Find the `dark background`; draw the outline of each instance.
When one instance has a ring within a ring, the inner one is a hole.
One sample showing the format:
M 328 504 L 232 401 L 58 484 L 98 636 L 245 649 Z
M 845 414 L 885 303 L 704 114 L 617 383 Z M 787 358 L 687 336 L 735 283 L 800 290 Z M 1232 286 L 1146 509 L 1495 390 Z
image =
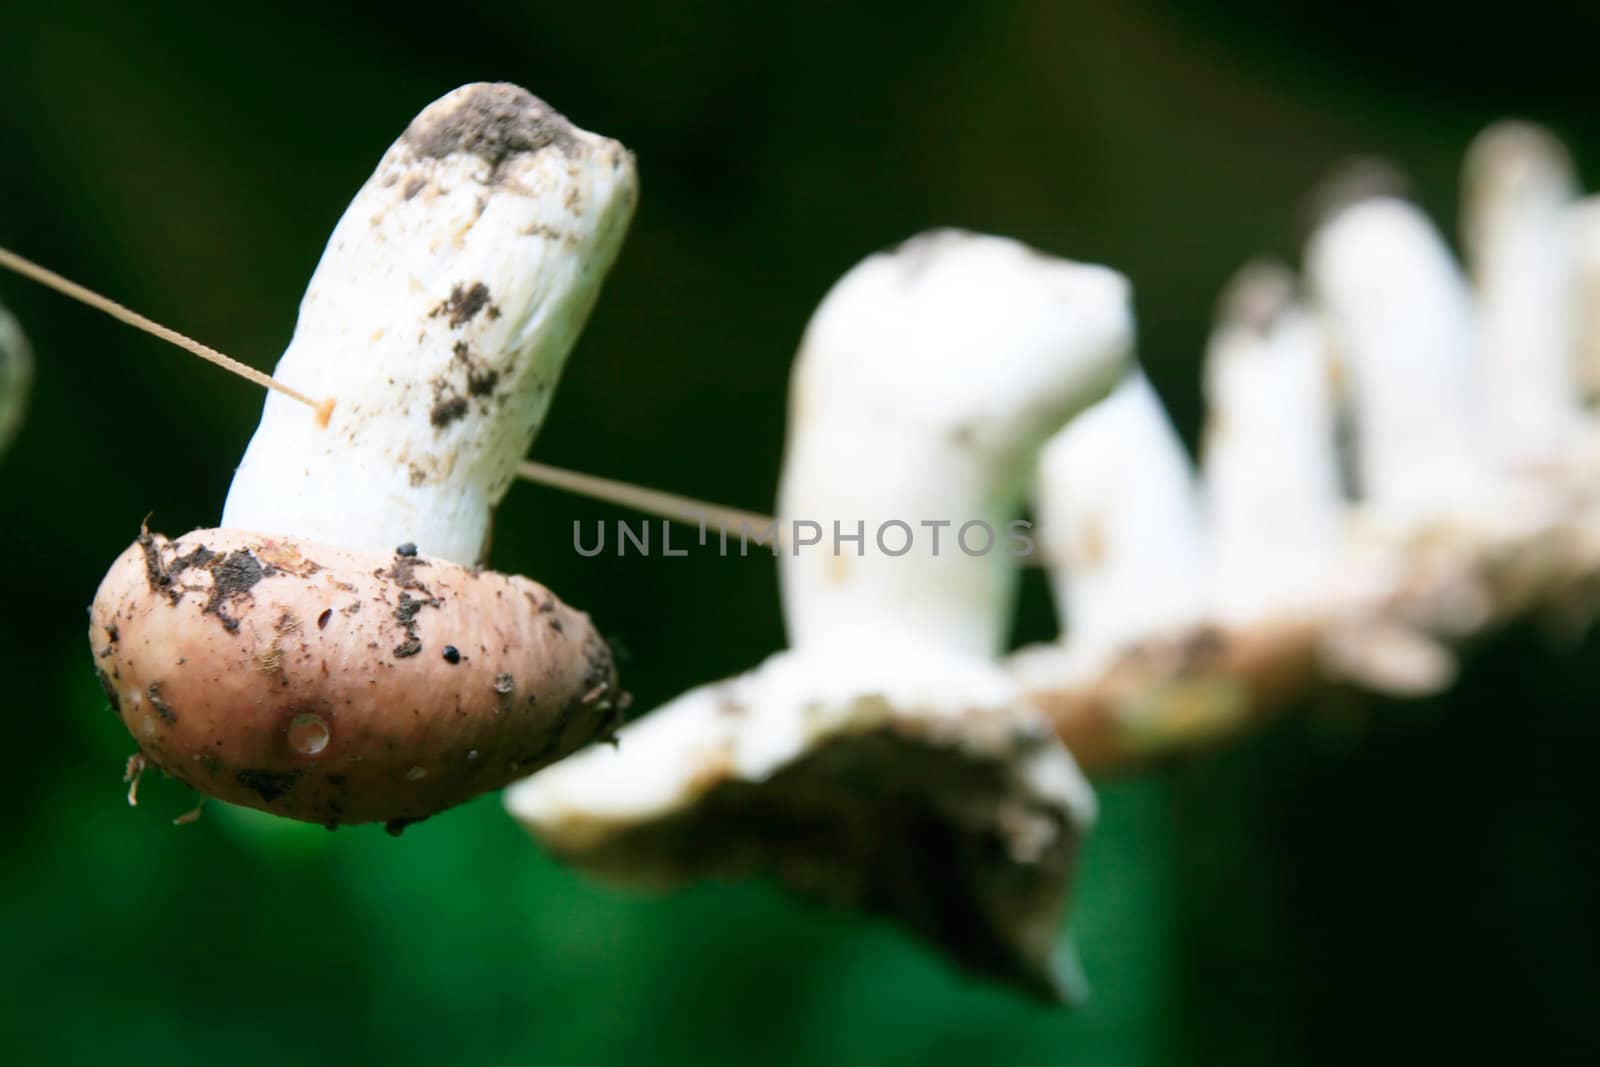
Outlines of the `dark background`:
M 17 1063 L 674 1063 L 1344 1063 L 1367 1060 L 1595 1062 L 1600 946 L 1598 641 L 1557 646 L 1533 631 L 1487 642 L 1453 697 L 1418 705 L 1331 700 L 1244 744 L 1161 776 L 1109 786 L 1083 868 L 1073 926 L 1096 996 L 1078 1013 L 1049 1010 L 963 979 L 892 928 L 794 903 L 765 883 L 702 886 L 655 899 L 618 894 L 553 865 L 487 797 L 392 840 L 373 827 L 329 833 L 213 805 L 195 827 L 167 824 L 192 798 L 151 775 L 139 810 L 126 807 L 118 774 L 131 742 L 106 708 L 90 669 L 83 614 L 101 574 L 146 516 L 169 533 L 212 524 L 262 403 L 257 390 L 16 278 L 0 277 L 0 295 L 29 329 L 41 366 L 29 423 L 0 468 L 0 703 L 9 757 L 0 852 L 0 1056 Z M 1053 253 L 1115 265 L 1135 284 L 1143 358 L 1190 439 L 1198 422 L 1197 363 L 1219 286 L 1249 256 L 1297 252 L 1306 193 L 1342 157 L 1376 152 L 1403 165 L 1420 200 L 1449 228 L 1459 154 L 1477 128 L 1506 113 L 1547 121 L 1600 172 L 1600 7 L 1547 0 L 1489 7 L 1240 0 L 1228 3 L 777 3 L 376 5 L 157 6 L 65 0 L 0 5 L 0 242 L 263 368 L 275 363 L 328 231 L 388 144 L 425 103 L 462 82 L 511 79 L 638 153 L 644 194 L 634 228 L 533 453 L 539 459 L 751 508 L 769 507 L 779 463 L 787 366 L 808 314 L 833 280 L 865 254 L 936 224 L 1011 234 Z M 621 514 L 538 488 L 516 487 L 497 520 L 493 563 L 546 581 L 631 651 L 624 676 L 643 707 L 753 664 L 783 641 L 770 560 L 574 558 L 569 523 Z M 1049 601 L 1036 574 L 1027 587 L 1018 641 L 1053 635 Z

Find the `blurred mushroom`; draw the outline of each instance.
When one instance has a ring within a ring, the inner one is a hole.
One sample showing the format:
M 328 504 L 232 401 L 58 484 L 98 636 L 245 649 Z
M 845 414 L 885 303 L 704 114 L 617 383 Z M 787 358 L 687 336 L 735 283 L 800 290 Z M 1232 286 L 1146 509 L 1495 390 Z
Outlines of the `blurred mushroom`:
M 583 131 L 516 86 L 480 84 L 460 88 L 426 108 L 388 152 L 336 227 L 306 295 L 295 334 L 276 375 L 305 394 L 336 399 L 330 418 L 314 419 L 289 397 L 273 393 L 229 492 L 221 529 L 196 531 L 173 541 L 147 532 L 113 565 L 95 600 L 90 634 L 102 682 L 148 760 L 204 793 L 285 816 L 331 824 L 378 820 L 396 829 L 551 762 L 612 728 L 619 700 L 608 650 L 587 621 L 535 583 L 479 570 L 490 518 L 543 417 L 559 372 L 621 242 L 636 196 L 632 158 L 620 144 Z
M 1462 186 L 1462 234 L 1476 293 L 1480 322 L 1478 358 L 1486 396 L 1494 398 L 1483 413 L 1500 462 L 1512 465 L 1547 465 L 1561 461 L 1573 442 L 1579 410 L 1573 244 L 1568 221 L 1578 190 L 1570 156 L 1561 142 L 1543 128 L 1526 122 L 1502 121 L 1477 136 L 1465 157 Z
M 0 457 L 2 457 L 19 430 L 25 414 L 32 383 L 33 371 L 32 355 L 26 339 L 17 321 L 4 307 L 0 307 Z
M 947 230 L 924 234 L 858 265 L 824 298 L 807 330 L 791 379 L 788 441 L 779 495 L 780 517 L 817 526 L 818 545 L 784 554 L 781 568 L 785 616 L 792 645 L 877 643 L 884 639 L 883 616 L 895 617 L 894 638 L 918 636 L 977 655 L 994 656 L 1004 649 L 1017 574 L 1006 525 L 1019 516 L 1039 447 L 1055 428 L 1111 388 L 1125 365 L 1132 326 L 1126 281 L 1108 269 L 1050 259 L 1014 241 Z
M 1065 427 L 1045 445 L 1035 489 L 1035 509 L 1062 626 L 1059 642 L 1027 648 L 1012 656 L 1007 664 L 1032 701 L 1046 711 L 1063 741 L 1084 766 L 1104 770 L 1164 749 L 1166 728 L 1178 703 L 1207 720 L 1234 715 L 1240 700 L 1230 689 L 1216 703 L 1210 690 L 1194 689 L 1173 695 L 1146 684 L 1145 652 L 1168 642 L 1185 649 L 1197 628 L 1208 627 L 1215 613 L 1214 558 L 1192 464 L 1149 381 L 1138 371 Z M 1131 677 L 1136 692 L 1107 694 L 1101 690 L 1105 680 Z M 1118 667 L 1131 661 L 1138 666 L 1130 676 Z
M 1216 565 L 1217 613 L 1224 620 L 1249 621 L 1308 609 L 1328 592 L 1344 542 L 1347 503 L 1342 496 L 1336 442 L 1337 405 L 1336 366 L 1326 332 L 1314 312 L 1295 294 L 1296 278 L 1283 266 L 1259 262 L 1243 269 L 1225 290 L 1203 364 L 1207 415 L 1202 457 L 1202 476 Z
M 1015 654 L 1010 667 L 1086 771 L 1106 775 L 1196 751 L 1336 682 L 1402 697 L 1440 692 L 1457 676 L 1454 647 L 1504 621 L 1533 614 L 1588 626 L 1600 606 L 1600 496 L 1594 489 L 1596 424 L 1583 409 L 1571 360 L 1599 335 L 1587 313 L 1600 303 L 1600 222 L 1592 201 L 1576 207 L 1566 152 L 1541 130 L 1515 125 L 1495 128 L 1481 138 L 1468 165 L 1468 233 L 1474 252 L 1475 292 L 1422 212 L 1366 180 L 1342 180 L 1307 248 L 1308 300 L 1283 268 L 1250 267 L 1229 287 L 1208 355 L 1204 515 L 1193 516 L 1187 465 L 1157 407 L 1119 394 L 1081 416 L 1051 444 L 1041 483 L 1041 540 L 1067 548 L 1050 558 L 1065 609 L 1063 641 Z M 1348 412 L 1354 449 L 1354 494 L 1341 492 L 1335 441 L 1341 409 Z M 1196 576 L 1216 567 L 1209 609 L 1195 612 Z M 1147 536 L 1152 523 L 1177 531 L 1168 540 Z
M 1050 568 L 1056 603 L 1069 637 L 1068 645 L 1085 671 L 1094 671 L 1108 654 L 1150 631 L 1181 629 L 1211 612 L 1215 594 L 1211 551 L 1192 464 L 1149 380 L 1138 370 L 1107 397 L 1089 408 L 1049 440 L 1042 452 L 1034 495 L 1040 541 Z
M 946 231 L 923 235 L 857 266 L 829 292 L 806 331 L 792 377 L 789 435 L 781 486 L 784 608 L 793 647 L 744 676 L 690 691 L 623 731 L 617 751 L 597 749 L 519 783 L 506 796 L 507 807 L 552 853 L 614 880 L 660 886 L 700 876 L 769 871 L 802 892 L 894 916 L 969 968 L 1054 999 L 1074 992 L 1076 971 L 1054 951 L 1074 856 L 1093 812 L 1092 796 L 1070 757 L 994 658 L 1005 643 L 1019 547 L 1006 523 L 1019 514 L 1038 446 L 1057 426 L 1107 389 L 1125 366 L 1132 330 L 1126 282 L 1110 270 L 1056 260 L 1001 238 Z
M 1487 475 L 1478 385 L 1474 372 L 1475 319 L 1470 291 L 1441 236 L 1417 207 L 1395 198 L 1356 201 L 1333 214 L 1314 233 L 1306 253 L 1306 275 L 1346 376 L 1355 422 L 1357 489 L 1372 516 L 1401 526 L 1464 507 L 1481 498 Z

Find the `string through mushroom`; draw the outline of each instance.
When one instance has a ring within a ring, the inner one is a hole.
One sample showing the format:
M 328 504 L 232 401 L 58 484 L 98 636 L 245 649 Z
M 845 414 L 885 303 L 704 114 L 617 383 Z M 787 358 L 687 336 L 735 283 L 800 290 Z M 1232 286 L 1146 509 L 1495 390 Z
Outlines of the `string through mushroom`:
M 0 266 L 108 315 L 143 332 L 159 338 L 261 387 L 278 392 L 311 408 L 320 427 L 327 427 L 335 402 L 333 397 L 320 401 L 240 361 L 157 322 L 5 248 L 0 246 Z
M 747 526 L 766 528 L 776 521 L 770 516 L 732 508 L 658 490 L 526 460 L 516 470 L 519 479 L 628 508 L 652 516 L 732 534 Z M 319 401 L 286 383 L 216 349 L 153 320 L 0 245 L 0 266 L 175 346 L 249 382 L 285 396 L 312 409 L 318 426 L 327 427 L 336 403 L 332 397 Z

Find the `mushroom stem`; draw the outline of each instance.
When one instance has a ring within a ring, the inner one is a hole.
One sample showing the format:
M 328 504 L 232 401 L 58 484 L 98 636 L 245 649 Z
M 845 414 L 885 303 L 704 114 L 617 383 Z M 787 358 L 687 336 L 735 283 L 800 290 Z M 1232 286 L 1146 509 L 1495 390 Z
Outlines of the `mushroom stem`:
M 293 338 L 274 376 L 340 400 L 327 433 L 316 432 L 277 395 L 267 397 L 263 418 L 236 474 L 223 515 L 223 526 L 296 536 L 349 548 L 415 543 L 420 552 L 470 565 L 478 562 L 487 541 L 490 513 L 510 485 L 548 407 L 560 371 L 622 241 L 637 195 L 632 156 L 616 142 L 579 129 L 526 91 L 513 86 L 478 84 L 458 89 L 426 108 L 388 152 L 339 222 L 307 290 Z
M 1545 463 L 1559 458 L 1577 425 L 1578 383 L 1574 355 L 1573 265 L 1568 215 L 1578 193 L 1571 160 L 1564 146 L 1545 129 L 1525 122 L 1502 122 L 1482 132 L 1467 152 L 1463 175 L 1463 236 L 1480 309 L 1479 360 L 1486 395 L 1495 400 L 1486 413 L 1498 461 L 1509 464 Z
M 1133 330 L 1127 282 L 1110 269 L 1046 257 L 1010 239 L 938 230 L 866 259 L 833 287 L 808 325 L 791 378 L 789 430 L 779 494 L 779 515 L 797 541 L 781 560 L 783 599 L 791 645 L 869 646 L 903 639 L 991 658 L 1001 652 L 1009 627 L 1020 545 L 1007 526 L 1020 512 L 1038 448 L 1050 433 L 1111 387 L 1125 368 Z
M 1377 197 L 1342 208 L 1314 233 L 1307 252 L 1306 274 L 1349 378 L 1355 417 L 1358 489 L 1378 519 L 1407 524 L 1472 502 L 1486 482 L 1473 363 L 1474 321 L 1470 292 L 1440 235 L 1418 208 L 1401 200 Z
M 1329 345 L 1317 316 L 1295 300 L 1295 278 L 1282 266 L 1260 263 L 1246 267 L 1226 288 L 1205 357 L 1204 388 L 1208 410 L 1202 458 L 1203 483 L 1216 560 L 1217 613 L 1225 619 L 1248 620 L 1309 606 L 1325 583 L 1344 534 L 1344 513 L 1335 443 L 1335 403 Z
M 1035 508 L 1067 645 L 1075 656 L 1097 660 L 1130 640 L 1154 631 L 1184 627 L 1209 610 L 1213 595 L 1210 550 L 1197 495 L 1193 466 L 1148 379 L 1138 369 L 1104 399 L 1089 408 L 1049 440 L 1040 456 Z

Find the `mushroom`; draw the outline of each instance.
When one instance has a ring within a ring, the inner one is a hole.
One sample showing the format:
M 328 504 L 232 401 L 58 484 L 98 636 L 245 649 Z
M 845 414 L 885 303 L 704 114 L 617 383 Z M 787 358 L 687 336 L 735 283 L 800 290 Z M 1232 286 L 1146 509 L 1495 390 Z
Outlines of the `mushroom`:
M 1579 190 L 1567 149 L 1548 131 L 1530 123 L 1505 120 L 1482 131 L 1469 148 L 1462 171 L 1462 234 L 1475 287 L 1480 322 L 1478 359 L 1486 396 L 1494 398 L 1485 413 L 1498 461 L 1510 465 L 1546 465 L 1563 460 L 1570 451 L 1579 416 L 1573 247 L 1569 216 Z
M 917 638 L 990 658 L 1004 649 L 1017 575 L 1008 524 L 1018 517 L 1041 443 L 1085 404 L 1105 394 L 1123 373 L 1132 329 L 1126 281 L 1106 268 L 1049 259 L 1014 241 L 948 230 L 926 233 L 856 266 L 823 300 L 807 329 L 791 378 L 788 435 L 778 512 L 818 538 L 785 554 L 780 571 L 788 633 L 794 647 L 828 643 L 856 645 Z
M 32 356 L 25 336 L 16 320 L 4 307 L 0 305 L 0 457 L 4 454 L 20 428 L 25 412 L 32 379 Z
M 1059 424 L 1106 391 L 1126 365 L 1132 330 L 1126 281 L 1107 269 L 1052 259 L 1006 239 L 940 230 L 858 264 L 823 300 L 806 331 L 792 375 L 789 432 L 781 481 L 783 604 L 792 646 L 745 675 L 687 692 L 624 730 L 618 750 L 597 749 L 530 777 L 506 792 L 506 806 L 548 850 L 608 879 L 657 885 L 705 875 L 767 870 L 803 892 L 889 914 L 936 943 L 966 967 L 1054 999 L 1076 992 L 1076 971 L 1055 947 L 1077 844 L 1093 817 L 1093 796 L 1067 753 L 995 659 L 1007 636 L 1021 527 L 1015 527 L 1039 445 Z
M 1260 262 L 1246 266 L 1225 289 L 1204 362 L 1204 389 L 1207 411 L 1201 466 L 1205 509 L 1215 556 L 1216 613 L 1224 620 L 1248 621 L 1307 610 L 1327 596 L 1346 530 L 1336 439 L 1338 417 L 1331 346 L 1320 320 L 1295 293 L 1296 280 L 1284 265 Z
M 1281 268 L 1252 264 L 1226 290 L 1205 365 L 1208 412 L 1203 468 L 1197 473 L 1149 382 L 1139 373 L 1060 431 L 1045 447 L 1034 503 L 1064 629 L 1057 643 L 1027 647 L 1008 658 L 1009 669 L 1084 769 L 1098 775 L 1121 773 L 1221 740 L 1277 709 L 1314 679 L 1332 673 L 1323 632 L 1333 618 L 1388 591 L 1372 581 L 1353 581 L 1346 564 L 1347 521 L 1337 482 L 1326 340 L 1316 318 L 1294 300 L 1294 280 Z M 1415 682 L 1392 665 L 1393 656 L 1378 664 L 1363 659 L 1361 680 L 1384 689 Z M 1351 642 L 1358 651 L 1412 649 L 1414 635 L 1367 627 L 1371 645 Z
M 1155 629 L 1184 627 L 1209 612 L 1214 597 L 1211 556 L 1192 464 L 1144 372 L 1136 370 L 1105 398 L 1060 430 L 1043 446 L 1034 496 L 1040 539 L 1051 574 L 1056 603 L 1070 635 L 1070 647 L 1087 670 L 1134 637 Z
M 1182 677 L 1216 653 L 1215 550 L 1194 468 L 1149 380 L 1136 370 L 1109 396 L 1061 429 L 1045 446 L 1035 487 L 1035 510 L 1063 630 L 1058 642 L 1021 649 L 1006 664 L 1031 703 L 1045 711 L 1056 732 L 1082 766 L 1100 773 L 1147 761 L 1201 733 L 1217 733 L 1232 725 L 1249 705 L 1243 687 L 1213 684 L 1210 678 L 1189 686 Z
M 1305 257 L 1308 281 L 1348 379 L 1355 421 L 1357 488 L 1374 520 L 1402 527 L 1468 507 L 1481 498 L 1488 472 L 1477 381 L 1473 363 L 1476 324 L 1471 294 L 1442 237 L 1418 208 L 1398 198 L 1380 197 L 1355 201 L 1334 211 L 1314 233 Z
M 1047 446 L 1038 505 L 1041 542 L 1065 547 L 1049 559 L 1066 609 L 1062 642 L 1019 651 L 1009 666 L 1087 772 L 1108 775 L 1212 743 L 1335 681 L 1398 697 L 1438 693 L 1457 676 L 1453 646 L 1507 619 L 1533 614 L 1586 626 L 1600 575 L 1600 498 L 1594 491 L 1596 425 L 1581 402 L 1579 365 L 1592 376 L 1600 296 L 1600 207 L 1576 197 L 1565 150 L 1542 130 L 1514 123 L 1490 129 L 1469 154 L 1466 224 L 1474 265 L 1470 284 L 1424 213 L 1396 196 L 1389 168 L 1368 165 L 1342 176 L 1307 250 L 1307 296 L 1283 268 L 1251 266 L 1228 287 L 1206 360 L 1207 427 L 1201 477 L 1205 505 L 1197 536 L 1185 463 L 1154 405 L 1137 403 L 1134 382 L 1080 417 Z M 1353 440 L 1353 492 L 1341 486 L 1336 436 L 1346 429 Z M 1214 600 L 1197 613 L 1193 591 L 1208 562 L 1215 567 Z M 1163 515 L 1172 540 L 1151 539 L 1137 515 Z M 1118 489 L 1097 507 L 1091 493 L 1102 480 Z
M 228 494 L 221 527 L 169 539 L 146 531 L 112 566 L 93 603 L 90 635 L 103 685 L 147 760 L 207 795 L 326 825 L 382 820 L 395 830 L 561 757 L 613 727 L 620 698 L 608 649 L 587 620 L 535 582 L 481 570 L 491 515 L 543 418 L 559 373 L 623 236 L 636 196 L 632 157 L 620 144 L 582 130 L 515 85 L 477 84 L 455 90 L 424 110 L 391 148 L 341 219 L 306 293 L 293 339 L 277 368 L 277 379 L 335 402 L 315 419 L 289 396 L 273 393 Z

